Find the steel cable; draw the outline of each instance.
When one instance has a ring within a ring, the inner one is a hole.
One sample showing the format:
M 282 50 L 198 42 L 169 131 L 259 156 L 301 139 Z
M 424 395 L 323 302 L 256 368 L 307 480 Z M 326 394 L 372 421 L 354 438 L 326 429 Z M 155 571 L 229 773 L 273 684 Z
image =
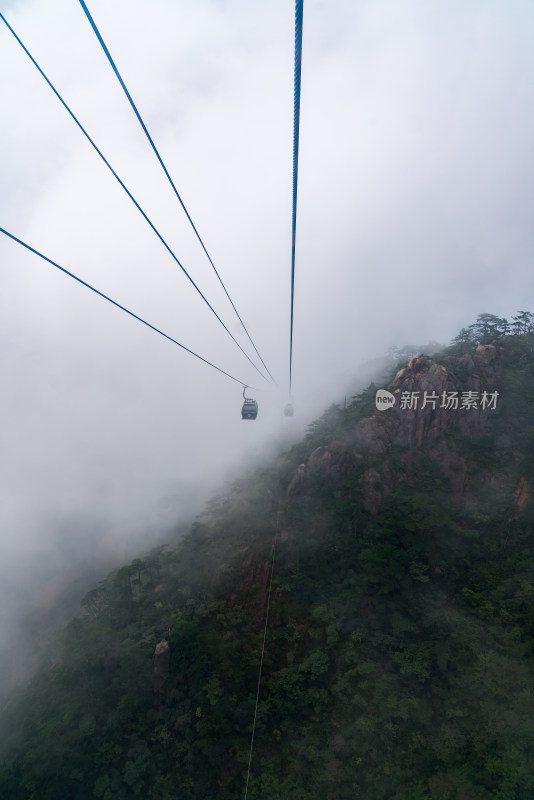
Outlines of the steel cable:
M 273 574 L 274 570 L 277 536 L 278 538 L 280 510 L 277 511 L 277 521 L 275 535 L 273 540 L 271 558 L 269 585 L 267 599 L 264 630 L 259 670 L 252 730 L 246 781 L 244 800 L 247 800 L 253 749 L 258 707 L 259 703 L 260 688 L 262 673 L 268 624 Z
M 0 228 L 0 233 L 2 233 L 29 250 L 101 297 L 143 324 L 208 365 L 240 384 L 245 386 L 244 382 L 231 375 L 180 343 L 120 304 L 63 267 L 3 228 Z
M 97 153 L 121 186 L 155 234 L 184 273 L 203 300 L 231 338 L 262 378 L 267 379 L 250 358 L 229 330 L 175 254 L 129 190 L 85 129 L 51 82 L 0 11 L 0 17 L 56 96 Z
M 298 169 L 299 139 L 300 114 L 301 74 L 302 48 L 303 12 L 303 0 L 296 0 L 295 7 L 295 48 L 294 71 L 294 124 L 293 147 L 293 188 L 292 211 L 292 241 L 291 264 L 291 305 L 290 338 L 289 379 L 289 392 L 291 396 L 292 380 L 293 325 L 294 321 L 294 286 L 295 264 L 296 232 L 297 205 Z
M 259 352 L 233 302 L 219 274 L 177 189 L 143 120 L 106 45 L 94 20 L 88 9 L 84 0 L 79 0 L 81 6 L 105 54 L 129 102 L 153 150 L 158 160 L 198 239 L 227 297 L 258 357 L 274 383 L 276 383 Z

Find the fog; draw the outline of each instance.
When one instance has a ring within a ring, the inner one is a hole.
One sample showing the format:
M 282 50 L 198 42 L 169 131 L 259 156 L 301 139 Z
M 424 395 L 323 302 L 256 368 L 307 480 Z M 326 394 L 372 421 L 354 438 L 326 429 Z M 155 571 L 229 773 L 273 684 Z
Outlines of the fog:
M 533 253 L 534 9 L 527 1 L 451 0 L 433 5 L 420 0 L 305 0 L 293 372 L 294 420 L 284 419 L 281 409 L 288 398 L 294 9 L 290 0 L 155 0 L 150 3 L 94 0 L 89 7 L 213 260 L 278 386 L 273 388 L 249 364 L 128 199 L 5 26 L 0 21 L 0 225 L 234 377 L 235 382 L 154 333 L 3 235 L 0 240 L 2 291 L 0 297 L 2 384 L 1 475 L 0 651 L 11 651 L 22 616 L 47 610 L 68 586 L 81 587 L 163 539 L 174 526 L 199 512 L 208 496 L 301 436 L 310 420 L 358 386 L 358 365 L 396 345 L 449 340 L 482 311 L 509 317 L 519 309 L 534 309 L 530 268 Z M 0 1 L 0 10 L 114 167 L 243 348 L 255 355 L 153 154 L 78 3 L 66 0 Z M 241 422 L 242 381 L 261 406 L 255 423 Z

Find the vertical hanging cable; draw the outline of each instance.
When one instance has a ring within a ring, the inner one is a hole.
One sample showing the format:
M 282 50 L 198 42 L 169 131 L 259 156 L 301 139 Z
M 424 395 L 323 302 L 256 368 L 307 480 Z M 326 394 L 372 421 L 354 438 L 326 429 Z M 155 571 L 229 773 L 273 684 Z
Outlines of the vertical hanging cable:
M 303 7 L 304 0 L 296 0 L 295 7 L 295 50 L 294 73 L 294 126 L 293 149 L 293 191 L 292 214 L 292 247 L 291 270 L 291 312 L 290 335 L 289 382 L 289 392 L 291 396 L 292 376 L 292 360 L 293 328 L 295 253 L 296 231 L 297 195 L 298 172 L 299 129 L 300 115 L 301 71 L 302 49 Z
M 248 765 L 246 783 L 245 787 L 244 800 L 247 800 L 251 769 L 252 757 L 259 699 L 262 673 L 268 624 L 273 574 L 274 570 L 276 547 L 276 543 L 278 535 L 280 518 L 280 509 L 278 509 L 277 516 L 276 530 L 272 546 L 269 584 L 265 620 L 263 639 L 260 662 L 254 714 Z

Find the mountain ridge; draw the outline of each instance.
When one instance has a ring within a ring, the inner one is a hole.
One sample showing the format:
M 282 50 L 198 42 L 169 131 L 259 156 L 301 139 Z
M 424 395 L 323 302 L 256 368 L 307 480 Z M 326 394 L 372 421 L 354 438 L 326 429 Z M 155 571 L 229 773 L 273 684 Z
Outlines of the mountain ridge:
M 394 392 L 499 390 L 496 409 L 411 409 L 376 410 L 373 384 L 344 409 L 333 405 L 309 430 L 307 437 L 270 465 L 236 483 L 228 494 L 213 501 L 185 538 L 171 548 L 163 546 L 115 572 L 84 597 L 81 615 L 68 626 L 61 661 L 40 673 L 3 722 L 10 732 L 0 776 L 0 798 L 154 798 L 242 799 L 258 678 L 272 550 L 276 541 L 273 581 L 249 792 L 250 800 L 342 800 L 357 797 L 373 800 L 526 800 L 534 790 L 534 706 L 531 693 L 534 657 L 533 527 L 532 484 L 534 477 L 534 341 L 529 333 L 472 345 L 471 352 L 413 359 L 384 383 Z

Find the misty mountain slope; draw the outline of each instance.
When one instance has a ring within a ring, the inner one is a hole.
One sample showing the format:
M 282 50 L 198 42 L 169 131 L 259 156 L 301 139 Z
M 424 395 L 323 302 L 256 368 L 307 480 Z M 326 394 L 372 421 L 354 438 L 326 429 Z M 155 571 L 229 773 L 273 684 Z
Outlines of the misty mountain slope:
M 459 348 L 436 358 L 416 358 L 390 378 L 395 407 L 377 412 L 373 385 L 345 409 L 333 406 L 310 428 L 308 436 L 270 466 L 238 481 L 227 496 L 216 498 L 183 541 L 159 548 L 115 572 L 84 597 L 81 615 L 70 623 L 61 653 L 3 713 L 4 764 L 0 779 L 1 798 L 155 798 L 242 799 L 244 792 L 261 652 L 272 547 L 276 538 L 272 592 L 248 797 L 287 800 L 362 798 L 370 800 L 524 800 L 534 794 L 533 618 L 534 337 L 504 336 L 493 344 Z M 421 407 L 424 393 L 455 392 L 499 392 L 495 409 Z M 402 393 L 420 392 L 418 409 L 401 408 Z

